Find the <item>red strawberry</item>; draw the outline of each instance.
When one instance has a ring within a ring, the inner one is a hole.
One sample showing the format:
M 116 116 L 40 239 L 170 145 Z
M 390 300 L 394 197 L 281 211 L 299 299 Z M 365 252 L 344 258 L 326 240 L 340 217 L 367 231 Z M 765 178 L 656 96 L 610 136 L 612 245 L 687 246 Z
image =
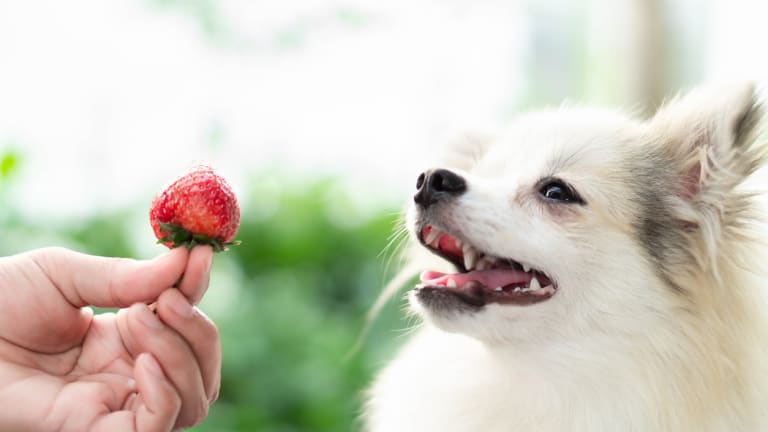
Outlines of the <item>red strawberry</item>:
M 198 165 L 176 180 L 154 198 L 149 213 L 150 221 L 158 241 L 171 248 L 184 245 L 190 248 L 197 244 L 208 244 L 213 246 L 215 251 L 226 250 L 226 246 L 240 243 L 232 241 L 239 227 L 240 211 L 236 198 L 228 183 L 209 166 Z

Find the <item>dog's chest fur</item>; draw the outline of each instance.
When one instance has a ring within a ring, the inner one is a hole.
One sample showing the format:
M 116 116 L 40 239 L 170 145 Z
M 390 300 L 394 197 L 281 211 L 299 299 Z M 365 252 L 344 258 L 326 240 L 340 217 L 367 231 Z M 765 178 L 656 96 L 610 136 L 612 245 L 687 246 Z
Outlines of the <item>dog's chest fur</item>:
M 410 340 L 399 355 L 382 373 L 374 386 L 369 402 L 367 423 L 370 431 L 421 432 L 425 431 L 456 432 L 476 431 L 499 432 L 536 431 L 540 432 L 687 431 L 715 432 L 765 430 L 754 421 L 757 417 L 744 414 L 750 407 L 733 405 L 733 394 L 709 394 L 706 398 L 717 407 L 716 412 L 697 412 L 694 401 L 702 395 L 690 394 L 690 400 L 680 396 L 676 389 L 688 387 L 692 392 L 700 386 L 689 383 L 669 381 L 649 382 L 654 368 L 643 368 L 640 359 L 621 359 L 598 350 L 599 344 L 581 344 L 582 352 L 572 352 L 573 347 L 560 347 L 537 359 L 519 359 L 512 353 L 495 352 L 473 339 L 426 328 Z M 579 358 L 583 361 L 571 363 L 567 358 Z M 665 375 L 662 370 L 657 370 L 658 376 Z M 560 360 L 556 356 L 568 352 Z

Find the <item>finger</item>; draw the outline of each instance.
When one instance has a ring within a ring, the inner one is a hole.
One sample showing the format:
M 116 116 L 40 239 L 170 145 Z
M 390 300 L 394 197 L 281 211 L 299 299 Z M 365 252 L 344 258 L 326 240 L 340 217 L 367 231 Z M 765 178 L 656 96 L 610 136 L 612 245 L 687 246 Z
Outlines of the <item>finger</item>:
M 193 248 L 190 254 L 186 269 L 182 280 L 179 286 L 179 290 L 194 304 L 198 303 L 208 288 L 210 272 L 213 256 L 213 247 L 206 245 L 201 245 Z
M 138 406 L 135 414 L 136 431 L 141 432 L 170 431 L 175 423 L 182 407 L 182 401 L 157 360 L 152 354 L 144 353 L 137 358 L 135 372 L 138 390 L 143 403 Z
M 188 427 L 198 423 L 207 416 L 209 404 L 198 363 L 192 350 L 185 340 L 175 331 L 161 322 L 159 318 L 153 314 L 145 304 L 138 303 L 118 314 L 118 327 L 128 350 L 134 356 L 144 352 L 151 353 L 162 367 L 169 380 L 177 390 L 182 402 L 181 409 L 176 423 L 176 427 Z
M 200 310 L 192 307 L 187 299 L 177 290 L 168 290 L 160 296 L 158 303 L 158 315 L 163 322 L 178 333 L 191 347 L 200 369 L 206 394 L 210 402 L 216 401 L 220 387 L 222 356 L 220 338 L 216 325 Z
M 137 302 L 147 302 L 155 300 L 161 292 L 170 287 L 181 277 L 186 266 L 188 255 L 186 248 L 176 248 L 152 260 L 138 260 L 92 256 L 75 252 L 64 248 L 45 248 L 33 252 L 33 258 L 72 305 L 78 308 L 88 305 L 103 307 L 126 307 Z
M 181 400 L 174 387 L 163 372 L 161 367 L 151 354 L 141 353 L 136 360 L 134 370 L 139 394 L 131 404 L 133 408 L 112 412 L 97 419 L 88 430 L 95 432 L 129 431 L 146 432 L 166 432 L 171 431 L 177 418 L 181 405 Z

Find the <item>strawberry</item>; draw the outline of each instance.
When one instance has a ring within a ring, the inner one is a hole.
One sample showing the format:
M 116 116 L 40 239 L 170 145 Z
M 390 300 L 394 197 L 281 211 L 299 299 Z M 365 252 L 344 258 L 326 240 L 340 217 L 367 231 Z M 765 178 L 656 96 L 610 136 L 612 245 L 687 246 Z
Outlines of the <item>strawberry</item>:
M 171 248 L 184 245 L 190 248 L 197 244 L 210 244 L 216 252 L 226 250 L 226 246 L 240 244 L 233 241 L 239 225 L 240 211 L 236 198 L 228 183 L 209 166 L 198 165 L 191 168 L 188 172 L 177 179 L 156 196 L 151 205 L 149 215 L 151 224 L 158 241 Z

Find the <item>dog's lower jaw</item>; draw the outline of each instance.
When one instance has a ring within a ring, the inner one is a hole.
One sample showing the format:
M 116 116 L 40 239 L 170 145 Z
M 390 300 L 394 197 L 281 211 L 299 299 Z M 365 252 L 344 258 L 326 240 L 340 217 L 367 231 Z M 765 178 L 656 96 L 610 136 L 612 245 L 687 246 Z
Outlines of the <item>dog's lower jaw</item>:
M 534 312 L 525 310 L 526 306 L 492 304 L 477 306 L 463 302 L 448 294 L 444 305 L 435 304 L 438 300 L 432 297 L 427 306 L 419 298 L 419 291 L 413 290 L 407 294 L 413 312 L 419 315 L 432 326 L 444 332 L 459 334 L 467 336 L 491 346 L 502 346 L 506 344 L 514 344 L 534 342 L 538 341 L 542 336 L 531 335 L 547 335 L 551 333 L 545 328 L 552 322 L 539 319 Z M 507 314 L 507 319 L 516 324 L 514 329 L 500 329 L 489 326 L 486 314 L 501 314 L 504 309 L 510 313 L 513 308 L 517 313 L 515 319 Z
M 755 422 L 766 421 L 764 399 L 758 403 L 757 391 L 764 377 L 755 376 L 755 368 L 719 369 L 675 354 L 694 347 L 679 347 L 668 352 L 654 352 L 655 346 L 645 349 L 619 348 L 611 338 L 588 337 L 570 344 L 548 344 L 545 340 L 535 349 L 505 345 L 490 345 L 462 335 L 446 333 L 427 324 L 403 349 L 399 356 L 382 373 L 372 389 L 365 418 L 368 432 L 444 431 L 449 432 L 487 431 L 492 432 L 541 431 L 651 431 L 668 432 L 690 430 L 706 432 L 767 430 L 768 425 Z M 719 377 L 731 373 L 732 386 L 710 382 L 708 374 Z

